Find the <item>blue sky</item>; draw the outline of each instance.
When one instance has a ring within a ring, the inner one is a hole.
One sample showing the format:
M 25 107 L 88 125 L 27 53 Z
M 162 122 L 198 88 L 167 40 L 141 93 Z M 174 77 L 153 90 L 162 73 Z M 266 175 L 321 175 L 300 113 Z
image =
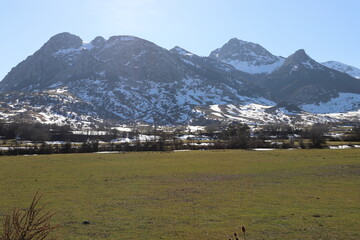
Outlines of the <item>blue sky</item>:
M 318 61 L 337 60 L 360 68 L 360 0 L 354 0 L 176 0 L 1 0 L 0 11 L 0 80 L 4 77 L 14 66 L 36 51 L 52 36 L 60 32 L 70 32 L 81 37 L 87 43 L 97 36 L 109 37 L 115 35 L 132 35 L 144 38 L 168 49 L 176 45 L 180 46 L 199 55 L 206 56 L 213 50 L 221 46 L 233 37 L 258 43 L 276 55 L 287 56 L 301 48 L 305 49 L 310 56 Z

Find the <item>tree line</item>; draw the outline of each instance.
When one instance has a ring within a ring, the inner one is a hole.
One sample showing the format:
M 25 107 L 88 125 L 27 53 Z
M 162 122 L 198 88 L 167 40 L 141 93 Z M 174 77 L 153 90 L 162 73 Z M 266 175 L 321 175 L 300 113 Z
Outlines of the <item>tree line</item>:
M 42 154 L 65 153 L 79 153 L 105 151 L 116 151 L 120 152 L 137 151 L 161 151 L 209 149 L 236 149 L 259 148 L 291 148 L 295 147 L 306 148 L 322 148 L 326 146 L 327 134 L 332 127 L 328 124 L 315 124 L 310 127 L 300 129 L 288 125 L 278 124 L 263 126 L 260 130 L 252 131 L 248 125 L 239 123 L 235 123 L 229 124 L 220 129 L 213 129 L 210 131 L 205 131 L 201 134 L 209 136 L 212 139 L 207 141 L 193 140 L 180 140 L 179 135 L 181 131 L 166 132 L 158 130 L 154 130 L 152 140 L 140 141 L 138 137 L 140 132 L 136 130 L 129 133 L 121 133 L 111 128 L 106 135 L 102 136 L 97 135 L 73 134 L 71 127 L 69 126 L 46 125 L 37 123 L 33 124 L 27 123 L 0 123 L 0 135 L 3 139 L 3 144 L 9 139 L 15 139 L 15 144 L 6 149 L 0 150 L 0 155 Z M 350 135 L 346 136 L 350 140 L 360 140 L 360 124 L 353 127 Z M 109 140 L 126 136 L 134 140 L 130 142 L 123 142 L 113 143 Z M 48 144 L 44 141 L 63 141 L 62 143 L 56 144 Z M 274 136 L 288 140 L 286 141 L 270 140 Z M 28 145 L 24 140 L 33 141 Z M 296 140 L 293 136 L 297 136 Z M 75 141 L 79 143 L 72 143 Z

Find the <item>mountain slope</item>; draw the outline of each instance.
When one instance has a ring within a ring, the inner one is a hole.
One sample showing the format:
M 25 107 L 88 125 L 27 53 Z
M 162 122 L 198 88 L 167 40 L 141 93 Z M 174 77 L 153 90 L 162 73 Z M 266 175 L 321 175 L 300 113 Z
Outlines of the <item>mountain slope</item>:
M 179 124 L 187 122 L 197 114 L 192 111 L 195 105 L 223 104 L 253 102 L 263 103 L 269 101 L 264 97 L 268 96 L 267 92 L 246 79 L 249 75 L 239 72 L 230 66 L 207 58 L 202 58 L 195 55 L 185 55 L 175 49 L 169 51 L 143 39 L 130 36 L 117 36 L 111 37 L 107 40 L 101 37 L 96 37 L 91 43 L 85 43 L 78 37 L 69 33 L 61 33 L 53 37 L 41 48 L 31 56 L 13 68 L 0 84 L 0 89 L 3 93 L 13 91 L 32 92 L 63 88 L 83 102 L 91 104 L 101 118 L 112 119 L 123 122 L 156 122 L 160 124 Z
M 284 58 L 275 56 L 258 44 L 248 42 L 233 38 L 227 43 L 223 46 L 211 52 L 210 57 L 227 64 L 231 65 L 238 70 L 252 74 L 267 74 L 272 72 L 281 66 L 284 62 Z
M 128 123 L 141 122 L 161 124 L 185 124 L 199 117 L 240 120 L 249 123 L 267 123 L 273 121 L 312 121 L 317 117 L 302 110 L 317 114 L 340 113 L 352 111 L 351 117 L 358 115 L 357 111 L 360 107 L 360 80 L 320 64 L 309 57 L 304 50 L 300 50 L 286 58 L 274 56 L 260 45 L 233 39 L 222 47 L 212 52 L 209 57 L 201 57 L 180 47 L 168 50 L 146 40 L 131 36 L 113 36 L 106 40 L 102 37 L 97 37 L 89 43 L 85 43 L 80 37 L 67 33 L 61 33 L 54 36 L 37 51 L 12 69 L 0 84 L 0 99 L 2 106 L 0 118 L 11 122 L 21 117 L 31 120 L 54 123 L 69 122 L 77 125 L 83 122 L 87 126 L 105 121 Z M 220 111 L 215 106 L 222 106 Z
M 71 94 L 64 89 L 58 89 L 54 90 L 50 90 L 37 92 L 15 92 L 3 94 L 0 94 L 0 119 L 7 122 L 21 122 L 25 121 L 32 122 L 39 122 L 47 124 L 70 125 L 76 128 L 90 127 L 94 124 L 100 124 L 104 121 L 99 117 L 97 113 L 100 109 L 96 109 L 92 104 L 83 101 L 72 94 Z
M 287 58 L 282 66 L 273 72 L 258 80 L 258 82 L 268 88 L 277 102 L 287 101 L 297 104 L 303 104 L 325 102 L 329 101 L 331 98 L 338 97 L 340 92 L 347 93 L 353 93 L 360 94 L 360 80 L 354 78 L 348 75 L 326 67 L 316 62 L 307 55 L 304 50 L 298 50 Z
M 329 61 L 321 63 L 321 64 L 329 68 L 331 68 L 338 71 L 345 73 L 351 76 L 356 78 L 360 78 L 360 69 L 343 63 L 334 61 Z
M 322 123 L 358 121 L 360 114 L 360 110 L 343 113 L 334 112 L 332 113 L 314 113 L 301 110 L 295 106 L 279 104 L 280 105 L 273 106 L 258 104 L 236 105 L 231 104 L 229 105 L 221 105 L 199 106 L 196 107 L 196 111 L 200 112 L 206 119 L 232 122 L 235 121 L 244 123 L 255 126 L 258 125 L 280 123 L 284 123 L 292 125 L 309 125 L 315 123 Z

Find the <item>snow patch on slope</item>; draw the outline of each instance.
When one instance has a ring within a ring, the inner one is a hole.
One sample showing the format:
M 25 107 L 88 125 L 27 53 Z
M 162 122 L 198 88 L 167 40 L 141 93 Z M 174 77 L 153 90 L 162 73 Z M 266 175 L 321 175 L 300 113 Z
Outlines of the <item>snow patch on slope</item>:
M 323 114 L 328 113 L 340 113 L 347 112 L 355 110 L 358 110 L 360 107 L 360 94 L 348 93 L 339 93 L 339 97 L 333 98 L 329 101 L 325 103 L 313 104 L 309 104 L 301 105 L 300 107 L 304 110 L 308 112 L 315 113 L 319 113 Z
M 72 55 L 77 54 L 80 50 L 81 52 L 82 48 L 70 48 L 66 49 L 61 49 L 53 53 L 52 55 L 56 57 L 59 56 L 68 55 Z
M 207 116 L 211 118 L 216 118 L 225 119 L 233 121 L 237 121 L 248 124 L 252 125 L 257 124 L 261 124 L 273 122 L 285 122 L 290 123 L 291 119 L 282 111 L 276 111 L 276 113 L 268 113 L 265 111 L 273 106 L 271 106 L 252 103 L 251 104 L 239 105 L 235 105 L 231 104 L 227 105 L 213 105 L 209 106 L 209 109 L 203 109 L 202 112 Z
M 257 65 L 256 62 L 251 62 L 236 60 L 226 60 L 222 61 L 224 62 L 231 65 L 238 70 L 252 74 L 267 74 L 271 73 L 277 69 L 282 66 L 285 60 L 284 58 L 279 57 L 278 60 L 273 63 L 269 64 Z
M 302 65 L 309 69 L 317 69 L 317 67 L 310 63 L 308 59 L 307 61 L 302 62 Z
M 173 50 L 174 51 L 178 54 L 184 56 L 193 56 L 194 54 L 185 50 L 186 49 L 181 48 L 177 46 L 178 47 L 174 47 Z
M 82 46 L 78 48 L 77 48 L 59 49 L 59 50 L 51 54 L 55 57 L 62 56 L 66 55 L 66 56 L 78 54 L 80 51 L 85 50 L 90 50 L 94 48 L 93 44 L 91 43 L 89 43 L 83 42 Z
M 323 62 L 322 65 L 347 74 L 353 77 L 358 78 L 360 79 L 360 69 L 343 63 L 334 61 L 330 61 L 326 62 Z
M 254 104 L 238 105 L 231 104 L 225 105 L 198 106 L 196 111 L 202 113 L 206 118 L 211 119 L 230 121 L 236 121 L 250 125 L 280 123 L 284 123 L 292 125 L 297 124 L 311 125 L 315 123 L 322 123 L 337 122 L 345 120 L 352 120 L 360 118 L 360 110 L 351 112 L 341 113 L 335 113 L 319 114 L 304 112 L 292 112 L 284 108 L 279 108 L 274 111 L 270 111 L 273 106 L 269 105 Z

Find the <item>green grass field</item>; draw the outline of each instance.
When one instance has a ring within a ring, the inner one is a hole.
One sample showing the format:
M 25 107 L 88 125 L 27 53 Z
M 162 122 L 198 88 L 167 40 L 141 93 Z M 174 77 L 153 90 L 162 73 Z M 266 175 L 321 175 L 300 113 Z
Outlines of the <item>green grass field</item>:
M 57 232 L 59 239 L 181 239 L 212 239 L 227 240 L 234 231 L 239 232 L 243 224 L 247 227 L 248 240 L 263 239 L 292 240 L 317 239 L 360 240 L 360 149 L 348 150 L 285 150 L 263 151 L 202 151 L 159 153 L 97 154 L 79 154 L 0 157 L 0 220 L 15 207 L 27 207 L 36 191 L 40 190 L 44 195 L 43 202 L 49 202 L 48 208 L 57 211 L 54 222 L 63 225 Z M 91 221 L 90 225 L 82 225 L 83 220 Z

